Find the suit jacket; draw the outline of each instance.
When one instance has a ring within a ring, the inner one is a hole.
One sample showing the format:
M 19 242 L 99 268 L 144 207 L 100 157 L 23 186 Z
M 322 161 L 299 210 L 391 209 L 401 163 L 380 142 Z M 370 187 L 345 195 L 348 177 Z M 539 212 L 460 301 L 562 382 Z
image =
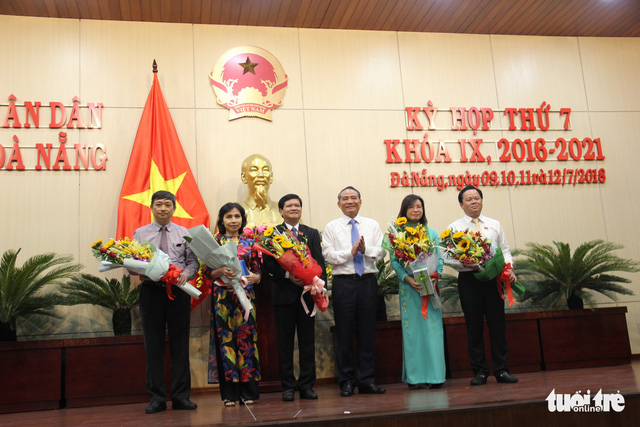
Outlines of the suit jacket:
M 285 277 L 286 271 L 282 268 L 274 257 L 268 256 L 263 257 L 263 267 L 265 271 L 273 276 L 272 295 L 272 305 L 284 305 L 291 304 L 300 299 L 303 288 L 295 284 Z M 302 242 L 306 242 L 310 250 L 312 256 L 322 268 L 322 274 L 320 278 L 326 282 L 325 262 L 322 254 L 320 233 L 315 229 L 302 224 L 298 224 L 298 239 Z M 305 299 L 309 308 L 313 307 L 313 302 L 309 293 L 306 293 Z M 281 231 L 287 231 L 287 226 L 283 223 L 275 227 Z

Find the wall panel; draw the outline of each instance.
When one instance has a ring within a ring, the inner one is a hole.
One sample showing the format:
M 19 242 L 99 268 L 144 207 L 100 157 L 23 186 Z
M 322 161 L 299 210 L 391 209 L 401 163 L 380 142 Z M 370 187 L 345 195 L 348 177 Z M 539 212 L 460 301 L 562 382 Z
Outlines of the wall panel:
M 492 59 L 500 107 L 538 107 L 544 100 L 555 109 L 562 107 L 569 107 L 575 110 L 586 110 L 582 64 L 577 38 L 557 37 L 510 36 L 491 35 Z
M 300 50 L 304 103 L 305 109 L 356 109 L 372 110 L 399 109 L 403 108 L 401 94 L 400 71 L 396 34 L 389 32 L 360 31 L 354 32 L 343 30 L 316 30 L 300 29 Z
M 640 40 L 636 38 L 579 38 L 579 45 L 587 99 L 590 111 L 640 111 L 640 74 L 636 72 L 640 66 Z
M 102 21 L 84 20 L 81 24 L 81 42 L 80 46 L 82 99 L 91 102 L 103 102 L 106 108 L 116 108 L 144 107 L 153 80 L 152 69 L 153 59 L 157 61 L 159 73 L 158 77 L 169 108 L 194 108 L 194 90 L 192 25 L 176 24 Z
M 47 104 L 51 101 L 58 101 L 70 104 L 73 96 L 79 95 L 80 55 L 78 47 L 80 42 L 79 21 L 67 19 L 37 19 L 24 17 L 0 16 L 0 26 L 2 30 L 2 42 L 5 59 L 0 70 L 0 103 L 5 104 L 10 94 L 14 94 L 18 98 L 17 102 L 32 101 L 40 101 Z
M 399 49 L 402 77 L 404 106 L 426 106 L 429 100 L 433 101 L 434 105 L 444 109 L 452 107 L 468 107 L 472 106 L 498 108 L 493 65 L 487 59 L 492 57 L 490 36 L 453 34 L 411 33 L 398 33 Z M 448 115 L 442 113 L 442 119 L 446 115 L 447 120 L 437 121 L 439 127 L 451 127 Z

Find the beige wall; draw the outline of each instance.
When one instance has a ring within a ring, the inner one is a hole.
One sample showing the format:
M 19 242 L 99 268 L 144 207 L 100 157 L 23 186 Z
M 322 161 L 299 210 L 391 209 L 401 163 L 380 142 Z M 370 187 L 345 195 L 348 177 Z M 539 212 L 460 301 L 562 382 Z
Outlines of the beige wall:
M 304 222 L 320 229 L 340 213 L 335 204 L 338 190 L 354 184 L 363 194 L 362 214 L 377 219 L 384 226 L 396 215 L 401 199 L 411 190 L 389 187 L 389 172 L 409 170 L 409 164 L 385 164 L 384 138 L 422 138 L 422 133 L 406 131 L 405 106 L 425 106 L 430 99 L 439 107 L 537 107 L 544 100 L 554 108 L 571 107 L 573 131 L 536 133 L 551 140 L 559 136 L 600 137 L 606 159 L 596 165 L 607 169 L 607 181 L 604 185 L 504 187 L 485 190 L 485 214 L 501 219 L 512 247 L 523 247 L 526 242 L 566 241 L 573 244 L 600 237 L 625 244 L 627 257 L 640 259 L 640 238 L 635 226 L 638 190 L 633 172 L 639 151 L 635 142 L 640 131 L 640 39 L 566 38 L 403 33 L 63 20 L 0 16 L 5 59 L 0 71 L 0 98 L 15 94 L 19 101 L 62 101 L 69 104 L 77 94 L 82 102 L 103 102 L 103 129 L 69 131 L 69 141 L 105 145 L 109 159 L 106 172 L 0 171 L 2 198 L 0 251 L 21 247 L 23 258 L 45 251 L 69 253 L 96 275 L 96 264 L 88 248 L 95 239 L 115 234 L 117 200 L 142 110 L 152 83 L 151 62 L 158 60 L 160 82 L 188 159 L 212 218 L 223 203 L 244 199 L 246 191 L 239 178 L 240 161 L 256 151 L 271 159 L 275 173 L 272 197 L 295 191 L 304 198 Z M 273 122 L 250 118 L 228 121 L 228 111 L 217 104 L 207 77 L 219 57 L 229 49 L 252 44 L 268 50 L 280 60 L 290 80 L 283 106 L 274 112 Z M 62 321 L 44 325 L 58 337 L 110 334 L 108 312 L 91 307 L 68 308 Z M 421 188 L 414 191 L 425 198 L 430 225 L 440 230 L 461 215 L 454 189 Z M 194 386 L 204 386 L 208 325 L 207 307 L 194 312 L 191 349 Z M 507 163 L 414 165 L 438 174 L 559 167 L 552 159 L 544 164 Z M 40 129 L 0 129 L 0 141 L 8 155 L 14 133 L 26 152 L 38 142 L 57 143 L 57 130 L 47 129 L 44 119 Z M 640 353 L 640 287 L 637 275 L 630 275 L 636 296 L 619 299 L 630 310 L 627 317 L 633 353 Z M 328 328 L 332 319 L 325 317 L 318 324 L 321 377 L 333 376 Z M 447 140 L 454 158 L 460 154 L 455 141 L 472 133 L 449 131 L 450 116 L 443 111 L 430 138 Z M 534 135 L 494 130 L 478 135 L 488 141 Z M 497 146 L 486 142 L 482 151 L 497 160 Z M 23 338 L 41 338 L 34 328 L 20 328 Z M 497 112 L 493 129 L 506 128 L 505 119 Z M 565 167 L 595 167 L 592 162 L 573 162 Z M 604 307 L 617 304 L 604 298 L 598 299 Z

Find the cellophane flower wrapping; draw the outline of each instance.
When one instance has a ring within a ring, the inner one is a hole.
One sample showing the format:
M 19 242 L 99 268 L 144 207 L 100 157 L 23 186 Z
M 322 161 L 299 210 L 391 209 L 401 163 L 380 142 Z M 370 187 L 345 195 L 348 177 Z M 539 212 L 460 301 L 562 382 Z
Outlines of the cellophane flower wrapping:
M 499 277 L 505 272 L 505 268 L 507 265 L 505 261 L 504 256 L 500 247 L 495 250 L 495 255 L 490 259 L 485 262 L 484 270 L 474 273 L 474 276 L 478 279 L 484 281 L 489 281 L 497 279 L 500 281 Z M 514 292 L 519 295 L 523 295 L 525 291 L 524 286 L 519 282 L 509 284 Z M 505 280 L 506 276 L 504 276 Z
M 406 271 L 414 277 L 414 279 L 423 285 L 420 294 L 422 296 L 428 295 L 432 298 L 431 300 L 434 308 L 438 309 L 442 306 L 439 294 L 436 290 L 431 277 L 437 271 L 439 260 L 439 256 L 435 254 L 428 255 L 425 253 L 421 253 L 416 260 L 407 264 Z
M 183 270 L 175 266 L 171 265 L 169 255 L 157 248 L 152 244 L 147 242 L 142 244 L 125 237 L 119 241 L 112 239 L 103 246 L 100 239 L 92 247 L 92 251 L 97 258 L 101 260 L 98 269 L 101 273 L 115 268 L 125 267 L 130 272 L 148 277 L 151 281 L 161 281 L 171 269 L 173 279 Z M 178 286 L 180 289 L 197 300 L 201 294 L 199 290 L 188 283 L 182 285 L 177 285 L 171 278 L 171 284 Z
M 190 236 L 184 237 L 189 243 L 189 247 L 195 255 L 211 269 L 218 269 L 225 266 L 229 268 L 236 274 L 233 279 L 228 279 L 223 276 L 217 279 L 224 283 L 231 285 L 245 313 L 245 319 L 247 319 L 252 308 L 251 302 L 247 296 L 241 282 L 242 274 L 242 269 L 240 261 L 237 255 L 237 244 L 231 241 L 223 245 L 221 245 L 204 225 L 199 225 L 188 230 Z
M 313 282 L 314 277 L 318 277 L 322 275 L 322 269 L 312 257 L 308 257 L 309 264 L 306 268 L 299 259 L 290 251 L 286 251 L 281 257 L 277 258 L 278 263 L 280 264 L 282 268 L 303 281 L 306 286 Z
M 505 262 L 504 257 L 502 251 L 499 246 L 492 257 L 484 262 L 484 268 L 480 271 L 473 274 L 478 279 L 484 281 L 488 281 L 496 279 L 503 271 L 505 266 Z
M 295 237 L 291 231 L 281 232 L 274 228 L 269 228 L 262 234 L 257 235 L 255 246 L 256 249 L 275 258 L 283 269 L 303 281 L 303 288 L 311 294 L 316 307 L 321 311 L 325 311 L 328 307 L 328 299 L 325 287 L 325 283 L 320 277 L 323 271 L 321 266 L 317 262 L 311 255 L 308 246 L 302 243 Z M 301 299 L 306 312 L 308 310 L 301 295 Z

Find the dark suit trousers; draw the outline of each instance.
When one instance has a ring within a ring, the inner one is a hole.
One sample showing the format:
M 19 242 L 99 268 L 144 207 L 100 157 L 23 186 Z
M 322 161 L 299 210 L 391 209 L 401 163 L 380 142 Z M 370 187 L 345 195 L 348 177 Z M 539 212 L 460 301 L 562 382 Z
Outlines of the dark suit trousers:
M 146 357 L 146 387 L 152 401 L 166 401 L 166 387 L 164 377 L 165 331 L 168 326 L 169 341 L 171 360 L 171 400 L 189 399 L 191 389 L 189 359 L 190 307 L 190 296 L 178 289 L 173 289 L 174 301 L 170 300 L 167 296 L 166 288 L 152 282 L 143 282 L 139 298 Z
M 367 279 L 355 279 L 350 276 L 334 276 L 332 294 L 337 342 L 336 367 L 339 387 L 342 387 L 345 383 L 354 381 L 353 350 L 353 338 L 355 332 L 357 344 L 357 384 L 375 384 L 374 366 L 375 362 L 375 335 L 377 292 L 377 284 L 375 275 L 365 275 Z
M 274 313 L 277 332 L 279 364 L 282 387 L 286 390 L 291 388 L 306 389 L 313 388 L 316 378 L 315 355 L 315 318 L 306 314 L 300 301 L 297 297 L 294 303 L 283 305 L 274 305 Z M 294 351 L 294 336 L 297 328 L 300 373 L 297 382 L 294 373 L 294 365 L 293 361 Z M 313 303 L 306 300 L 309 309 L 313 310 Z
M 472 272 L 460 272 L 458 279 L 459 292 L 461 305 L 464 313 L 467 331 L 469 359 L 474 375 L 480 372 L 489 374 L 489 366 L 485 355 L 484 342 L 484 318 L 486 318 L 490 338 L 492 362 L 494 374 L 498 374 L 506 369 L 508 354 L 508 349 L 505 331 L 505 316 L 504 301 L 499 295 L 495 281 L 487 282 L 481 281 L 475 278 Z

